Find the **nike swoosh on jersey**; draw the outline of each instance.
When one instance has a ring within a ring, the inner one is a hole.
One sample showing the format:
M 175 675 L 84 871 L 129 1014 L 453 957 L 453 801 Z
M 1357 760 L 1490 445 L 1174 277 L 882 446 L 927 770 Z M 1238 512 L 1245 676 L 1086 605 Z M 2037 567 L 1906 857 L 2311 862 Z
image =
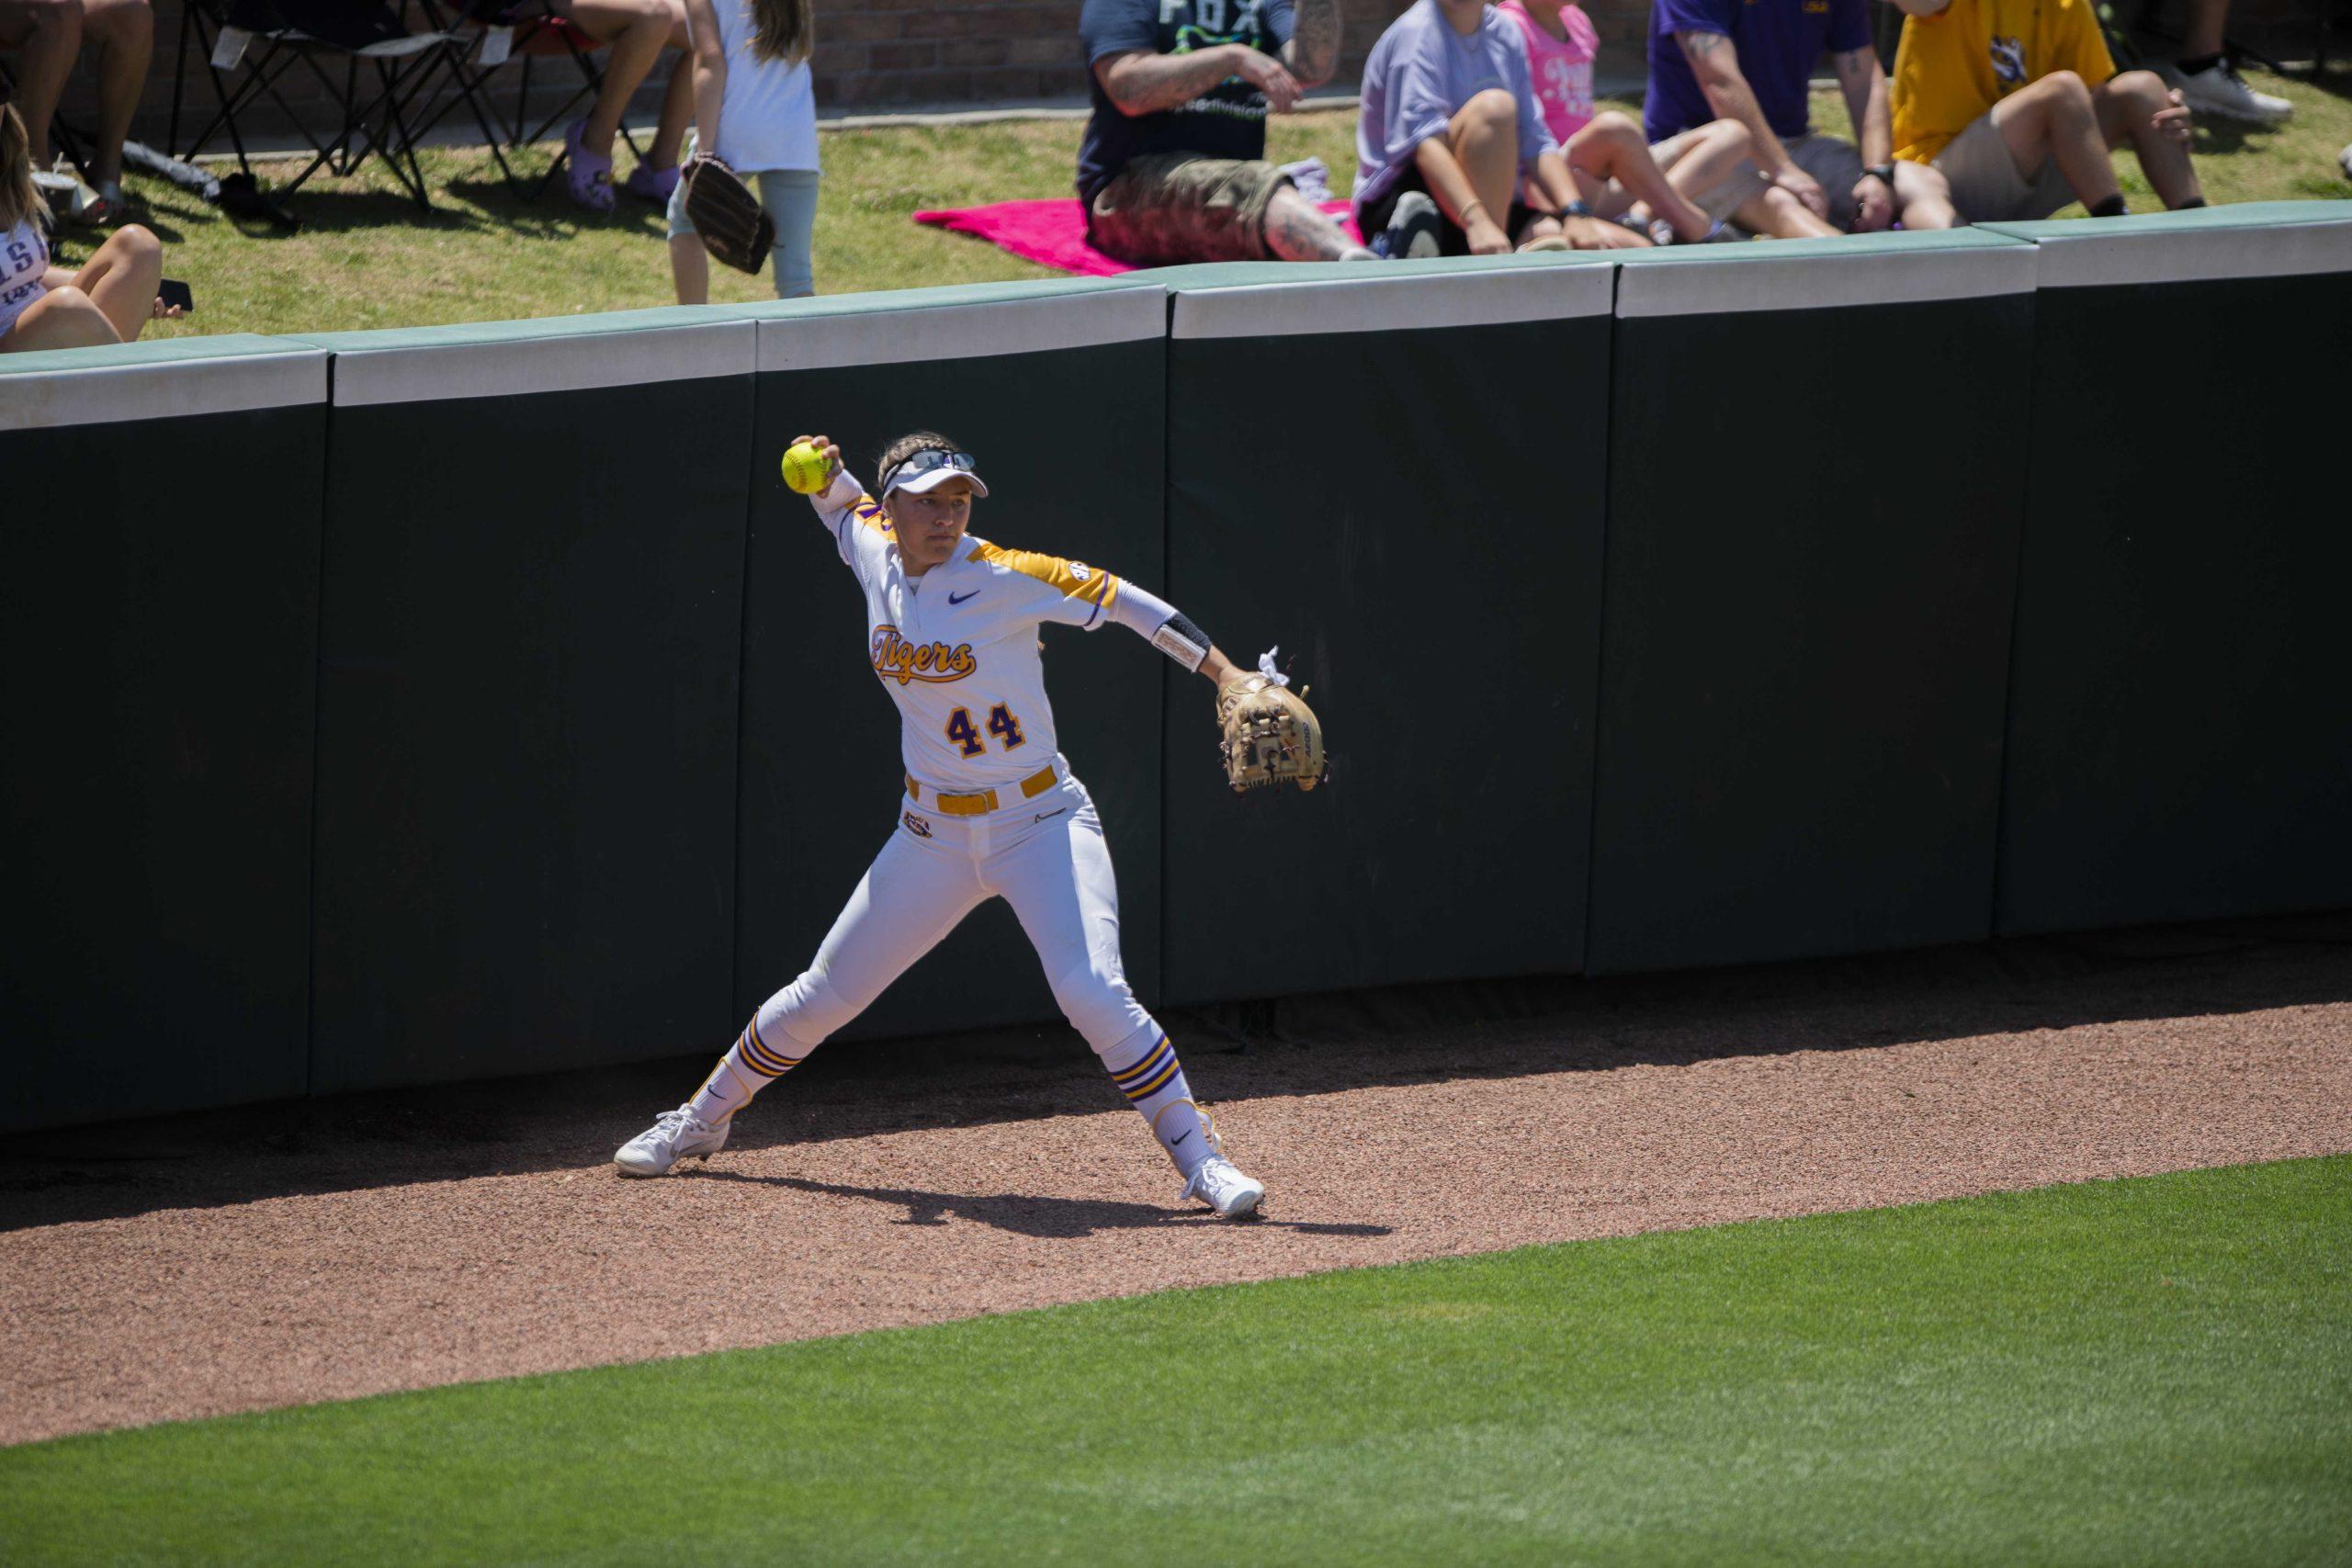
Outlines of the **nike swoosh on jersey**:
M 976 596 L 979 591 L 975 590 L 967 592 L 959 596 L 952 592 L 948 596 L 948 603 L 952 605 L 958 604 Z

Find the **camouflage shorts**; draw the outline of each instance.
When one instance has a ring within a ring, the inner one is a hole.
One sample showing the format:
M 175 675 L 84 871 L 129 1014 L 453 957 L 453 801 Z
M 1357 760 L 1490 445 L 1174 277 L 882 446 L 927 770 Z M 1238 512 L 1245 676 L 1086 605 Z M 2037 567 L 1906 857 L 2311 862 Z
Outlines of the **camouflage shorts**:
M 1264 217 L 1275 192 L 1293 182 L 1278 167 L 1265 162 L 1231 160 L 1178 152 L 1148 154 L 1132 160 L 1096 195 L 1089 215 L 1089 239 L 1101 251 L 1140 265 L 1271 259 L 1264 237 Z

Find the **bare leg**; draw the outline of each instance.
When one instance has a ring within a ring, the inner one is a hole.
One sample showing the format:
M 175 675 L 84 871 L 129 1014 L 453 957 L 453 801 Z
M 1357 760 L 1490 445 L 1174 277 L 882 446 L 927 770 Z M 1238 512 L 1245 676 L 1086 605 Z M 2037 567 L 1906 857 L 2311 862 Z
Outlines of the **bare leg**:
M 146 228 L 134 224 L 117 229 L 76 274 L 73 284 L 103 312 L 121 342 L 134 341 L 153 314 L 162 264 L 162 245 Z
M 2230 0 L 2188 0 L 2188 22 L 2181 52 L 2185 56 L 2194 58 L 2221 53 L 2224 51 L 2223 37 Z
M 1491 87 L 1476 94 L 1451 119 L 1446 140 L 1476 194 L 1498 227 L 1506 226 L 1518 177 L 1517 102 L 1510 92 Z
M 677 166 L 684 139 L 694 115 L 692 48 L 681 0 L 665 0 L 674 16 L 668 47 L 677 51 L 665 91 L 659 123 L 653 141 L 647 150 L 646 162 L 658 169 Z
M 609 48 L 601 92 L 585 120 L 581 141 L 587 152 L 609 159 L 621 119 L 631 96 L 653 67 L 671 37 L 673 20 L 666 0 L 565 0 L 565 10 L 589 38 Z
M 1683 242 L 1702 240 L 1713 227 L 1706 214 L 1685 197 L 1655 161 L 1638 125 L 1618 111 L 1603 111 L 1570 138 L 1566 152 L 1570 166 L 1614 182 L 1634 195 L 1645 206 L 1647 215 L 1664 219 Z
M 2120 196 L 2091 93 L 2076 73 L 2059 70 L 1997 101 L 1990 112 L 1995 127 L 2000 130 L 2021 178 L 2031 183 L 2046 162 L 2053 162 L 2085 207 L 2095 209 Z
M 96 48 L 94 69 L 97 79 L 99 120 L 91 175 L 94 185 L 120 181 L 122 146 L 147 79 L 153 39 L 153 14 L 147 0 L 85 0 L 84 39 Z
M 1338 221 L 1298 193 L 1295 188 L 1285 185 L 1270 202 L 1263 223 L 1266 246 L 1280 259 L 1297 262 L 1373 259 L 1373 253 L 1354 242 Z
M 2174 130 L 2157 122 L 2156 116 L 2174 107 L 2177 95 L 2151 71 L 2123 72 L 2091 94 L 2099 132 L 2107 147 L 2132 146 L 2150 185 L 2168 209 L 2203 202 L 2202 190 L 2189 154 L 2187 118 L 2177 115 L 2167 118 Z
M 83 0 L 0 0 L 0 43 L 22 48 L 15 71 L 17 91 L 15 106 L 27 126 L 30 159 L 36 169 L 48 169 L 52 160 L 49 131 L 56 107 L 82 44 L 84 18 Z
M 1906 231 L 1949 229 L 1958 224 L 1958 216 L 1951 196 L 1949 182 L 1939 171 L 1928 165 L 1898 160 L 1895 164 L 1895 193 L 1898 216 Z
M 709 268 L 707 253 L 698 235 L 686 234 L 673 237 L 667 242 L 678 303 L 684 305 L 701 305 L 708 302 Z
M 1666 166 L 1667 177 L 1679 192 L 1696 206 L 1700 198 L 1736 174 L 1743 164 L 1753 165 L 1753 138 L 1746 127 L 1736 120 L 1718 119 L 1702 128 L 1687 141 L 1679 157 Z
M 1739 224 L 1754 232 L 1781 238 L 1834 237 L 1843 233 L 1783 189 L 1774 186 L 1743 203 L 1733 214 Z
M 12 329 L 0 337 L 0 352 L 31 351 L 102 345 L 123 341 L 106 314 L 76 287 L 69 286 L 50 291 L 19 316 Z

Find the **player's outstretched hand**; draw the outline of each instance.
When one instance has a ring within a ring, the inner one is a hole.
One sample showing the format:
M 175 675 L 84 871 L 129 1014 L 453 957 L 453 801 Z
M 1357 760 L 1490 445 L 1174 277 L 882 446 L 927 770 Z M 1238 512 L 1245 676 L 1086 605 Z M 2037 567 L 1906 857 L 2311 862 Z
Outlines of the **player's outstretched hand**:
M 827 461 L 826 477 L 828 484 L 842 471 L 843 462 L 840 447 L 827 436 L 820 434 L 801 434 L 794 436 L 788 446 L 808 445 L 816 447 Z

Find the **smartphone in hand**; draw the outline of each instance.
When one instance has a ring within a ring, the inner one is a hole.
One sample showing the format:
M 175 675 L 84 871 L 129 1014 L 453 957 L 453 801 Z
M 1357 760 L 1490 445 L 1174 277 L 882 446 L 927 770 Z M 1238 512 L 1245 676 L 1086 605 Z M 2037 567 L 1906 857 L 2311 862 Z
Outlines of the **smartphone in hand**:
M 157 297 L 166 308 L 176 306 L 184 312 L 194 313 L 190 287 L 186 281 L 164 278 L 158 282 Z

